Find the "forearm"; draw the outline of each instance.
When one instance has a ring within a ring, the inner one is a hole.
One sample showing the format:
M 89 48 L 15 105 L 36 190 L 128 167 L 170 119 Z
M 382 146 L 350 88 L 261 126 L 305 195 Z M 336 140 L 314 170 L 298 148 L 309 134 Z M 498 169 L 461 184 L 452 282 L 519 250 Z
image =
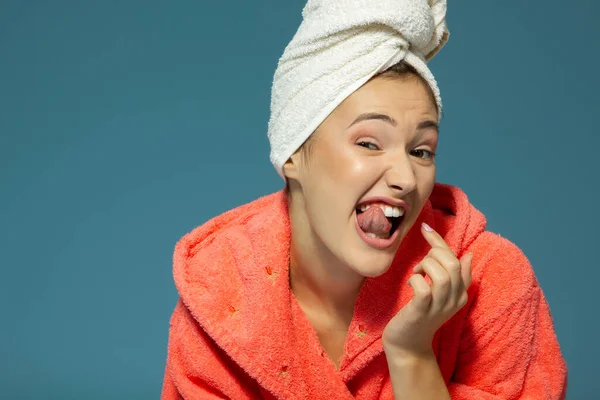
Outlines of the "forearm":
M 433 352 L 430 354 L 419 356 L 400 354 L 389 354 L 392 352 L 386 352 L 387 359 L 393 391 L 395 400 L 409 400 L 432 399 L 441 400 L 450 399 L 450 395 L 446 386 Z

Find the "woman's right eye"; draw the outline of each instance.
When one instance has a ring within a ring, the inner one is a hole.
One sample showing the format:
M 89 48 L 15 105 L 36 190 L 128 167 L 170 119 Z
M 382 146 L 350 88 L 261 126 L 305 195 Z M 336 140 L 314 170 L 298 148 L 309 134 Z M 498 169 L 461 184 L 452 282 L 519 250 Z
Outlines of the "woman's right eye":
M 370 150 L 379 150 L 379 147 L 375 144 L 371 142 L 367 141 L 361 141 L 356 144 L 362 147 L 368 148 Z

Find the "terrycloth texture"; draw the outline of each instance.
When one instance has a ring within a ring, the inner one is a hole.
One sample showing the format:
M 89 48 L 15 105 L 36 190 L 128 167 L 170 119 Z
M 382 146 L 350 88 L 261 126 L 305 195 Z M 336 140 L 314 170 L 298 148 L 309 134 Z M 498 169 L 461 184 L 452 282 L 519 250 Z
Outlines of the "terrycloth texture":
M 302 12 L 303 20 L 298 30 L 281 57 L 273 79 L 271 102 L 271 111 L 268 132 L 271 148 L 270 158 L 278 173 L 283 177 L 282 166 L 324 120 L 344 99 L 378 73 L 403 60 L 414 67 L 430 86 L 435 97 L 440 115 L 442 106 L 438 86 L 426 63 L 445 43 L 448 37 L 445 21 L 446 0 L 309 0 Z
M 366 280 L 359 295 L 338 372 L 325 354 L 314 331 L 291 292 L 288 279 L 290 228 L 284 191 L 278 192 L 223 214 L 183 237 L 176 247 L 174 258 L 174 278 L 181 297 L 172 316 L 162 399 L 333 399 L 392 399 L 393 395 L 381 338 L 383 328 L 393 315 L 411 299 L 412 291 L 407 283 L 413 267 L 430 251 L 418 228 L 412 229 L 402 243 L 392 267 L 383 276 Z M 415 226 L 424 220 L 440 233 L 459 257 L 473 251 L 473 278 L 467 305 L 437 331 L 433 344 L 440 368 L 453 399 L 563 399 L 565 394 L 567 371 L 554 331 L 548 306 L 527 259 L 519 249 L 509 241 L 485 230 L 486 220 L 471 204 L 461 189 L 437 183 Z

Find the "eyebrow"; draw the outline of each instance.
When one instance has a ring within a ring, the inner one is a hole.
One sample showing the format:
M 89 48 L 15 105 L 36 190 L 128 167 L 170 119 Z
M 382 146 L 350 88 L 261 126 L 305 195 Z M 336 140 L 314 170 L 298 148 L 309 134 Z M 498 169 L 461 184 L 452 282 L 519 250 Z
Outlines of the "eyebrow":
M 429 120 L 427 120 L 420 122 L 417 126 L 417 130 L 423 130 L 431 128 L 435 129 L 439 134 L 439 126 L 437 122 Z
M 385 122 L 395 127 L 397 126 L 397 121 L 388 115 L 384 114 L 376 113 L 362 113 L 349 125 L 347 129 L 360 122 L 367 120 L 380 120 Z M 417 126 L 417 130 L 424 130 L 430 128 L 434 128 L 439 133 L 439 126 L 437 122 L 430 120 L 426 120 L 421 122 Z
M 391 117 L 387 115 L 378 113 L 363 113 L 358 116 L 348 127 L 349 128 L 354 125 L 360 122 L 367 120 L 380 120 L 388 123 L 395 127 L 397 126 L 397 122 Z

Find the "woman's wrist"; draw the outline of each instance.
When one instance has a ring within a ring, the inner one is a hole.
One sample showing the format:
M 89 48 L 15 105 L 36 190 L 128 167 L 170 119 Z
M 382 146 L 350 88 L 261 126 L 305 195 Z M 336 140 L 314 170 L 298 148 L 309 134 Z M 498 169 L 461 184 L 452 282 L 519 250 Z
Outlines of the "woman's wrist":
M 434 353 L 432 349 L 428 351 L 410 351 L 403 349 L 393 349 L 389 348 L 385 350 L 386 356 L 395 399 L 404 399 L 408 400 L 417 399 L 450 399 L 449 394 Z
M 431 345 L 424 345 L 419 348 L 414 347 L 408 348 L 391 345 L 383 339 L 383 348 L 387 358 L 399 363 L 411 363 L 433 358 L 435 359 L 435 354 L 432 349 Z

